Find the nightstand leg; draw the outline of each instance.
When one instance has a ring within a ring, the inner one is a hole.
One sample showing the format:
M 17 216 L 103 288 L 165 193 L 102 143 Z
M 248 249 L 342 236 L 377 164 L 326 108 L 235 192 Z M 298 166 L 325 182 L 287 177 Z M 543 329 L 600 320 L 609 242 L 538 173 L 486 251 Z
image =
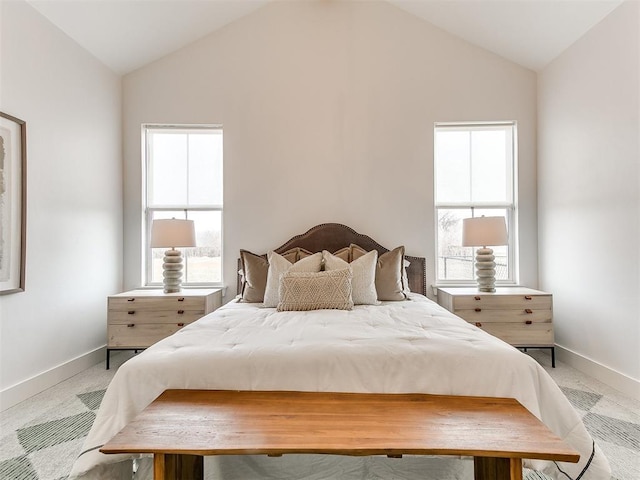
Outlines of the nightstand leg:
M 555 368 L 555 347 L 549 347 L 551 348 L 552 364 L 552 368 Z
M 110 349 L 107 348 L 106 353 L 106 370 L 109 370 L 110 366 Z

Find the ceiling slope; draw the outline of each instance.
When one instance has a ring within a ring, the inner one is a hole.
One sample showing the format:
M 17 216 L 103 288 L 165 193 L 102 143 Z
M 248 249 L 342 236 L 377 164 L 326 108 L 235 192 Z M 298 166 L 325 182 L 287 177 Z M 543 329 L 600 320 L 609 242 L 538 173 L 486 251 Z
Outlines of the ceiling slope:
M 302 1 L 298 0 L 26 0 L 68 35 L 116 73 L 126 74 L 185 46 L 273 1 Z M 386 0 L 392 4 L 449 32 L 532 70 L 541 69 L 618 6 L 623 0 Z M 315 1 L 367 1 L 363 0 L 310 0 Z
M 622 0 L 468 0 L 387 0 L 391 3 L 453 34 L 532 70 L 540 70 L 622 3 Z
M 30 4 L 70 37 L 118 74 L 126 74 L 183 47 L 248 14 L 267 3 L 270 0 L 28 0 Z

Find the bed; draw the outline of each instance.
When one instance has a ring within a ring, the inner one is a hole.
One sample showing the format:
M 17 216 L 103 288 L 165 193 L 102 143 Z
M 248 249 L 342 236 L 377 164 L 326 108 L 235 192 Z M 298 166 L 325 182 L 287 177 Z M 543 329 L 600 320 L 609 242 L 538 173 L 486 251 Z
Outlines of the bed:
M 160 342 L 123 364 L 113 378 L 70 478 L 93 479 L 130 479 L 132 469 L 138 469 L 135 478 L 150 478 L 150 460 L 146 458 L 102 454 L 97 450 L 166 389 L 197 389 L 401 393 L 514 397 L 582 456 L 577 464 L 525 460 L 525 466 L 557 479 L 610 480 L 609 463 L 558 386 L 535 360 L 457 317 L 426 298 L 425 258 L 405 256 L 403 246 L 389 249 L 341 224 L 322 224 L 290 239 L 267 256 L 243 252 L 238 298 Z M 400 459 L 381 457 L 356 457 L 321 455 L 288 455 L 278 458 L 262 456 L 226 456 L 205 458 L 205 478 L 225 480 L 276 479 L 428 479 L 441 480 L 473 478 L 473 461 L 465 458 L 406 456 Z M 290 270 L 278 275 L 280 284 L 274 305 L 272 276 L 262 285 L 253 279 L 248 257 L 262 270 L 267 262 L 269 275 L 278 271 L 287 256 Z M 364 276 L 370 284 L 372 264 L 377 292 L 388 291 L 382 298 L 363 304 L 371 287 L 361 288 Z M 264 287 L 263 302 L 247 301 L 256 291 Z M 336 294 L 317 296 L 327 281 Z M 343 285 L 350 287 L 348 301 L 341 298 Z M 318 255 L 322 256 L 320 272 L 316 272 Z M 301 301 L 300 288 L 308 295 Z M 388 281 L 389 271 L 393 271 L 393 281 Z M 341 260 L 350 265 L 343 270 Z M 293 271 L 296 264 L 302 271 Z

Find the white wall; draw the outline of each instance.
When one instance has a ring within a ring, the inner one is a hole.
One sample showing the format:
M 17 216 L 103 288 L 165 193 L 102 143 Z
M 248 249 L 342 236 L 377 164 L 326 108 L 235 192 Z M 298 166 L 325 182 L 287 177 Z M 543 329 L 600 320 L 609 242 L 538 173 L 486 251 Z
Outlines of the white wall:
M 542 71 L 539 77 L 539 254 L 541 287 L 554 293 L 554 312 L 557 342 L 563 349 L 565 359 L 599 376 L 605 381 L 640 398 L 640 201 L 639 197 L 640 177 L 640 98 L 640 3 L 628 0 Z
M 409 254 L 428 257 L 429 283 L 434 280 L 433 201 L 432 195 L 433 127 L 436 121 L 517 120 L 519 124 L 521 281 L 526 285 L 537 287 L 536 176 L 536 74 L 450 35 L 386 2 L 274 2 L 200 41 L 124 77 L 125 213 L 125 288 L 141 285 L 141 172 L 140 125 L 145 122 L 222 124 L 224 128 L 224 182 L 225 188 L 224 277 L 229 289 L 227 300 L 235 293 L 236 260 L 240 247 L 262 253 L 281 244 L 290 237 L 322 222 L 342 222 L 392 248 L 402 242 Z
M 24 1 L 0 2 L 0 110 L 27 121 L 27 216 L 26 291 L 0 297 L 0 403 L 3 408 L 54 384 L 103 358 L 92 351 L 102 352 L 106 337 L 106 295 L 120 290 L 122 274 L 122 218 L 121 83 L 119 78 L 46 20 Z

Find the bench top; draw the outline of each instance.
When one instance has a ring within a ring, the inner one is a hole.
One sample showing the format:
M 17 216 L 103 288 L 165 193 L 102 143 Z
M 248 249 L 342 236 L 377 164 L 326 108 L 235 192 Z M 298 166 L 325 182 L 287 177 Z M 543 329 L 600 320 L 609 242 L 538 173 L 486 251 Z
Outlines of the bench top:
M 100 450 L 104 453 L 151 453 L 196 455 L 316 453 L 346 455 L 458 455 L 484 457 L 557 460 L 576 463 L 580 455 L 567 445 L 515 399 L 501 398 L 412 394 L 373 394 L 349 393 L 183 390 L 166 390 Z

